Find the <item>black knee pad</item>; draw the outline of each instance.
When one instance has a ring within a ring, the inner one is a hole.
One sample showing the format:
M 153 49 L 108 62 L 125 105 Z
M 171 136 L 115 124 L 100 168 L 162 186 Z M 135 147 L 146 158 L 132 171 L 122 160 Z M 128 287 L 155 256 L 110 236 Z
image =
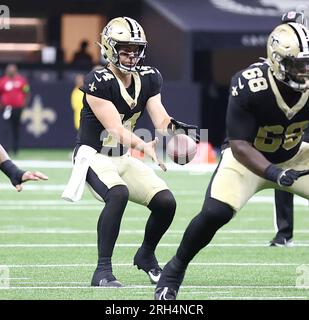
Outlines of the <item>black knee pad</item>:
M 106 203 L 110 203 L 111 202 L 119 204 L 126 204 L 128 201 L 129 195 L 129 191 L 126 185 L 117 185 L 108 190 L 104 199 Z
M 152 199 L 149 204 L 148 207 L 152 212 L 163 212 L 167 214 L 169 213 L 173 215 L 175 215 L 174 214 L 176 210 L 176 202 L 174 197 L 170 190 L 163 190 L 159 192 L 152 198 Z
M 222 225 L 223 225 L 230 221 L 234 214 L 234 210 L 227 204 L 213 198 L 207 197 L 204 203 L 200 216 L 201 219 L 205 219 L 208 221 L 205 223 L 209 223 L 210 221 L 215 224 Z

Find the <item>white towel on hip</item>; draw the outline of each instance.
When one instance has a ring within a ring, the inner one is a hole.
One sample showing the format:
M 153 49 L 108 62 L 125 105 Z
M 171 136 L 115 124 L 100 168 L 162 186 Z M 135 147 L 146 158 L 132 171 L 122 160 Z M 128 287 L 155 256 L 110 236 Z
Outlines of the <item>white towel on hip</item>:
M 80 200 L 82 196 L 84 189 L 86 180 L 87 172 L 93 157 L 97 152 L 94 148 L 86 145 L 79 146 L 79 148 L 75 157 L 75 161 L 72 170 L 71 176 L 67 185 L 65 189 L 62 194 L 62 199 L 73 202 Z

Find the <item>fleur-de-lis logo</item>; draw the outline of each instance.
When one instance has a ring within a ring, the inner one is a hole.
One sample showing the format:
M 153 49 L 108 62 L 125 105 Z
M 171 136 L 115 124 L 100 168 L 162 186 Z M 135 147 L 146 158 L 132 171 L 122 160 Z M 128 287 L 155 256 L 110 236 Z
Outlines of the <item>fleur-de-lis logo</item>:
M 31 108 L 28 108 L 23 111 L 21 118 L 22 123 L 27 123 L 26 128 L 28 132 L 32 134 L 37 138 L 48 131 L 49 125 L 55 122 L 57 118 L 56 112 L 48 108 L 44 108 L 40 96 L 36 95 L 33 100 Z
M 95 83 L 93 81 L 90 85 L 89 83 L 89 89 L 92 93 L 93 92 L 98 89 L 95 87 Z
M 274 49 L 277 47 L 278 47 L 279 43 L 279 39 L 278 38 L 276 35 L 272 35 L 271 38 L 270 46 Z

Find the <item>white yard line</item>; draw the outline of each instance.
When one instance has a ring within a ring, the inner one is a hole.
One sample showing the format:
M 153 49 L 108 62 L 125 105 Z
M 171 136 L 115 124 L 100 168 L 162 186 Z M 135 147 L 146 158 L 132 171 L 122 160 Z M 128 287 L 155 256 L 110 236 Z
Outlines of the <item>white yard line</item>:
M 46 160 L 15 160 L 15 162 L 18 166 L 22 167 L 33 168 L 59 168 L 61 169 L 72 168 L 72 162 L 70 161 L 47 160 Z
M 40 182 L 36 184 L 32 184 L 30 181 L 28 184 L 25 184 L 23 190 L 26 191 L 61 191 L 61 192 L 65 189 L 66 185 L 64 184 L 47 184 L 49 183 L 41 184 L 41 182 Z M 0 183 L 0 190 L 15 190 L 14 188 L 11 184 L 7 183 Z
M 63 244 L 61 243 L 53 244 L 47 243 L 49 244 L 27 244 L 20 243 L 16 244 L 0 244 L 0 248 L 43 248 L 47 247 L 54 248 L 77 247 L 83 247 L 81 248 L 91 247 L 95 247 L 98 245 L 94 243 L 83 244 L 79 243 L 67 243 Z M 234 243 L 219 243 L 217 244 L 209 244 L 208 247 L 249 247 L 253 248 L 256 247 L 258 248 L 263 247 L 267 247 L 270 245 L 267 243 L 254 244 Z M 116 247 L 139 247 L 141 243 L 133 243 L 131 244 L 116 244 Z M 180 245 L 177 243 L 163 243 L 158 245 L 160 247 L 177 247 Z M 309 243 L 303 243 L 297 242 L 293 247 L 309 247 Z
M 205 300 L 221 300 L 226 299 L 231 300 L 229 299 L 242 300 L 286 300 L 290 299 L 292 300 L 299 299 L 303 300 L 304 299 L 308 299 L 308 297 L 304 296 L 266 296 L 268 297 L 262 296 L 230 296 L 226 295 L 228 296 L 207 296 L 207 299 Z M 196 292 L 190 292 L 186 293 L 182 292 L 181 295 L 189 295 L 196 294 Z M 209 292 L 198 292 L 198 294 L 206 294 Z
M 77 204 L 80 206 L 95 205 L 97 205 L 101 203 L 99 201 L 87 200 L 82 200 L 76 203 L 70 203 L 63 200 L 35 200 L 31 199 L 33 200 L 1 200 L 1 202 L 0 206 L 5 205 L 16 205 L 16 203 L 27 206 L 30 205 L 35 205 L 37 206 L 44 205 L 48 206 L 53 205 L 62 205 L 67 204 L 73 206 Z
M 45 221 L 53 222 L 60 221 L 66 221 L 69 217 L 65 215 L 55 216 L 54 215 L 48 216 L 41 216 L 39 213 L 38 215 L 34 214 L 36 215 L 21 218 L 23 217 L 19 216 L 18 218 L 18 222 L 19 226 L 22 222 L 36 221 L 34 222 Z M 16 226 L 16 216 L 6 215 L 0 214 L 0 225 L 4 225 L 3 221 L 7 222 L 9 221 Z M 124 217 L 122 221 L 135 222 L 144 222 L 146 221 L 148 216 L 146 214 L 143 218 L 143 216 L 137 217 Z M 77 217 L 79 221 L 83 221 L 87 220 L 89 221 L 93 221 L 93 219 L 97 219 L 98 216 L 94 216 L 85 215 Z M 179 218 L 178 221 L 188 221 L 187 219 L 183 218 Z M 1 209 L 0 207 L 0 211 L 1 213 Z
M 15 228 L 17 229 L 12 228 L 14 229 L 0 230 L 0 234 L 97 234 L 96 230 L 71 229 L 59 228 Z M 256 229 L 233 229 L 229 230 L 219 230 L 218 233 L 225 234 L 273 234 L 275 230 L 271 229 L 260 229 L 262 230 Z M 121 234 L 144 234 L 145 230 L 143 229 L 138 229 L 134 230 L 121 230 Z M 185 230 L 168 230 L 166 235 L 171 234 L 183 234 Z M 303 229 L 295 229 L 293 233 L 302 234 L 308 234 L 309 230 Z
M 30 278 L 1 278 L 1 280 L 28 280 L 32 278 Z
M 189 266 L 241 266 L 239 267 L 256 266 L 267 267 L 271 266 L 275 267 L 290 266 L 299 266 L 299 263 L 254 263 L 256 262 L 248 263 L 230 263 L 220 262 L 206 263 L 192 262 Z M 13 264 L 9 265 L 1 265 L 9 268 L 69 268 L 84 267 L 88 268 L 97 266 L 94 264 Z M 132 263 L 113 263 L 113 266 L 118 267 L 134 267 Z M 164 265 L 168 262 L 160 262 L 161 265 Z
M 25 290 L 34 289 L 79 289 L 102 290 L 127 290 L 134 289 L 132 290 L 141 289 L 154 289 L 154 285 L 133 285 L 125 286 L 118 288 L 106 287 L 102 288 L 98 287 L 91 287 L 90 284 L 85 286 L 27 286 L 20 286 L 0 287 L 0 289 L 21 289 Z M 257 286 L 253 285 L 221 286 L 193 286 L 189 285 L 187 286 L 185 285 L 181 287 L 181 293 L 184 293 L 183 290 L 190 289 L 295 289 L 299 290 L 299 288 L 292 286 Z M 304 287 L 303 289 L 307 290 L 309 287 Z M 285 298 L 283 295 L 281 298 Z M 302 298 L 308 298 L 307 296 Z M 259 298 L 263 298 L 262 296 Z
M 64 206 L 59 205 L 55 206 L 47 206 L 49 205 L 43 206 L 27 206 L 23 205 L 13 206 L 1 206 L 0 204 L 0 211 L 5 211 L 3 210 L 10 211 L 14 211 L 21 210 L 26 211 L 24 210 L 39 211 L 45 210 L 54 211 L 95 211 L 102 210 L 103 206 L 70 206 L 62 205 Z M 53 219 L 52 217 L 51 220 Z
M 3 207 L 10 207 L 14 208 L 20 206 L 60 206 L 73 208 L 76 206 L 84 206 L 93 205 L 102 206 L 103 203 L 98 202 L 100 201 L 88 200 L 82 200 L 78 202 L 74 203 L 70 203 L 60 199 L 58 200 L 35 200 L 1 200 L 0 205 L 0 209 Z M 48 190 L 59 190 L 63 191 L 66 185 L 61 185 L 61 188 L 57 189 L 56 186 L 40 185 L 31 185 L 27 184 L 24 186 L 24 190 L 35 190 L 39 191 Z M 250 199 L 248 203 L 274 203 L 274 196 L 255 196 Z M 294 202 L 295 205 L 308 206 L 308 200 L 295 195 Z M 12 185 L 8 185 L 4 187 L 4 184 L 0 184 L 0 190 L 9 190 L 13 189 Z M 184 203 L 187 202 L 193 202 L 197 200 L 192 199 L 184 199 L 180 200 Z M 188 194 L 182 192 L 182 195 L 193 195 L 192 193 Z M 59 191 L 59 199 L 61 193 Z M 177 196 L 177 192 L 173 193 Z M 196 195 L 200 195 L 200 193 L 196 193 Z
M 72 168 L 72 162 L 70 161 L 43 160 L 15 160 L 16 164 L 21 167 L 34 168 L 56 168 L 63 169 Z M 215 164 L 188 164 L 184 166 L 181 166 L 174 163 L 166 163 L 167 169 L 171 171 L 190 171 L 199 173 L 200 172 L 204 173 L 209 172 L 213 172 L 217 165 Z M 145 163 L 156 170 L 162 170 L 158 166 L 150 162 L 149 163 Z

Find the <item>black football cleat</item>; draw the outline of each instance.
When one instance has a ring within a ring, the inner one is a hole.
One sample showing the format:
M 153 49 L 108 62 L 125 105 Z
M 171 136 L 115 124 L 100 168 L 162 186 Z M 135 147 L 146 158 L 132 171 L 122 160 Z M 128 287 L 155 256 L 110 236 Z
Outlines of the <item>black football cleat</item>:
M 185 274 L 186 266 L 181 263 L 176 257 L 173 257 L 171 261 L 166 264 L 162 272 L 155 291 L 155 297 L 154 295 L 155 300 L 175 300 L 177 296 L 179 288 L 184 278 Z
M 122 287 L 122 285 L 114 276 L 111 272 L 97 271 L 95 271 L 91 282 L 91 286 L 102 287 Z
M 171 288 L 165 287 L 158 287 L 160 288 L 156 288 L 155 293 L 155 300 L 176 300 L 177 292 L 177 291 Z
M 154 268 L 148 271 L 148 274 L 151 284 L 157 284 L 160 278 L 162 270 L 160 267 L 156 267 L 158 268 Z
M 285 238 L 274 238 L 274 239 L 270 241 L 270 245 L 268 246 L 275 247 L 292 247 L 294 246 L 294 242 L 292 238 L 289 239 Z
M 133 264 L 137 266 L 137 268 L 142 270 L 146 273 L 148 274 L 151 284 L 155 284 L 159 281 L 162 270 L 159 266 L 157 260 L 153 251 L 149 251 L 144 249 L 145 248 L 140 247 L 134 257 Z

